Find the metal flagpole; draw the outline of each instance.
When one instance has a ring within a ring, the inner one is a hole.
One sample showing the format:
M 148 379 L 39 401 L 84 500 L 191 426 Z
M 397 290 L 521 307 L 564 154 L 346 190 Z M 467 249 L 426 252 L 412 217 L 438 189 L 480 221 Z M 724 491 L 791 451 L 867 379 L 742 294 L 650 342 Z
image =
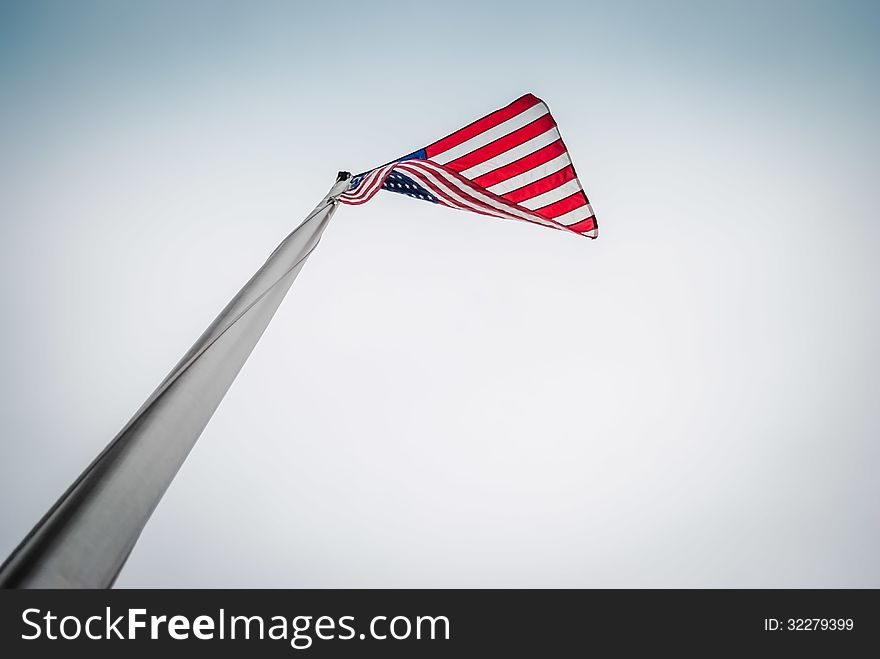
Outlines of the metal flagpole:
M 0 588 L 107 588 L 113 584 L 149 518 L 161 498 L 267 326 L 310 253 L 315 248 L 337 205 L 336 199 L 348 186 L 350 174 L 341 171 L 334 186 L 320 204 L 277 248 L 225 308 L 115 438 L 68 489 L 0 567 Z

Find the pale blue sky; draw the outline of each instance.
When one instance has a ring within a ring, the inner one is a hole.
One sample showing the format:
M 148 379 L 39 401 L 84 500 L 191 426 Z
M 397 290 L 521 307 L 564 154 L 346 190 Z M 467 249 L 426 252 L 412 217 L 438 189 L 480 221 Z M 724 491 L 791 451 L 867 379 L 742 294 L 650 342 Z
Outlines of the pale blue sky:
M 599 219 L 602 235 L 594 242 L 382 195 L 365 207 L 343 208 L 153 517 L 120 580 L 125 586 L 880 586 L 879 447 L 880 230 L 874 198 L 878 178 L 879 8 L 871 2 L 591 3 L 2 2 L 0 6 L 0 345 L 0 412 L 5 428 L 0 465 L 0 554 L 6 554 L 122 425 L 283 235 L 322 197 L 339 169 L 359 171 L 411 151 L 530 90 L 550 104 Z

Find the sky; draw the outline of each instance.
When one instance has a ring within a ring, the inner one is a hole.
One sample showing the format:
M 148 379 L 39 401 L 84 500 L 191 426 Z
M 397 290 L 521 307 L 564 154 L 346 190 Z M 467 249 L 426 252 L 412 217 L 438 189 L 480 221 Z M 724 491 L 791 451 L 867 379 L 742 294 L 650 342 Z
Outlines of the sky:
M 871 2 L 606 3 L 437 2 L 2 2 L 0 6 L 0 442 L 0 554 L 5 556 L 123 425 L 272 249 L 322 199 L 340 169 L 358 172 L 407 154 L 530 91 L 549 103 L 598 218 L 601 236 L 595 241 L 381 193 L 366 206 L 340 208 L 267 331 L 155 512 L 116 584 L 122 587 L 880 587 L 880 348 L 880 228 L 876 209 L 880 10 Z

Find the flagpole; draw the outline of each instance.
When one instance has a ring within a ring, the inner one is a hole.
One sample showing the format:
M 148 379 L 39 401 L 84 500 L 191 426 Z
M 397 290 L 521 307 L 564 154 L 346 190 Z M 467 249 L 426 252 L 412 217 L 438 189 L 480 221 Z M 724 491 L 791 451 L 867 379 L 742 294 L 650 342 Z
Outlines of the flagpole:
M 348 188 L 350 174 L 341 171 L 335 184 L 317 207 L 273 252 L 267 260 L 224 309 L 114 439 L 50 509 L 0 567 L 0 588 L 107 588 L 113 584 L 152 513 L 264 331 L 310 253 L 314 250 L 337 205 L 336 197 Z

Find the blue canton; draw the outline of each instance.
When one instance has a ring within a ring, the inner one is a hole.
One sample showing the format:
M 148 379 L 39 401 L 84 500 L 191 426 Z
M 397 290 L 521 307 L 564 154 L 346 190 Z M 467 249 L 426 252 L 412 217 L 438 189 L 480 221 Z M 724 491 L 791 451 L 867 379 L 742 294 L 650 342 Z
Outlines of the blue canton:
M 382 189 L 407 195 L 411 197 L 429 201 L 435 203 L 439 203 L 438 199 L 424 188 L 416 183 L 414 180 L 398 172 L 392 171 L 383 184 Z
M 392 172 L 387 178 L 383 184 L 382 189 L 439 204 L 439 200 L 426 189 L 407 176 L 398 172 Z M 397 162 L 416 159 L 426 159 L 426 154 L 425 149 L 421 149 L 401 158 Z M 350 191 L 355 191 L 369 172 L 356 175 L 352 178 L 349 187 Z

